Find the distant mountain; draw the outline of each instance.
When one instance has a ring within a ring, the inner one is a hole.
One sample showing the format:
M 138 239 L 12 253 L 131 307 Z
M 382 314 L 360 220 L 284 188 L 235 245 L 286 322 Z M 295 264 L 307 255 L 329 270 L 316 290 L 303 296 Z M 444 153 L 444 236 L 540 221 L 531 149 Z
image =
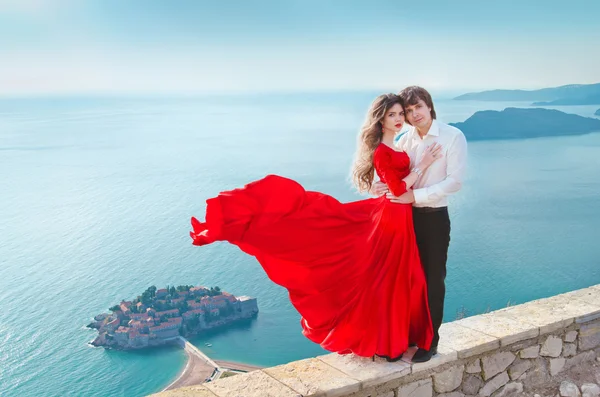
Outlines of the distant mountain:
M 590 96 L 582 97 L 567 97 L 547 102 L 534 102 L 531 106 L 557 106 L 580 105 L 591 105 L 600 104 L 600 94 Z
M 595 113 L 595 115 L 600 116 L 600 109 L 598 109 Z
M 560 104 L 567 105 L 593 104 L 600 103 L 600 83 L 595 84 L 580 85 L 567 85 L 558 87 L 535 90 L 496 90 L 473 93 L 469 93 L 453 98 L 457 100 L 501 101 L 534 101 L 547 103 L 548 104 L 560 101 L 565 103 L 556 103 L 556 105 Z
M 567 113 L 556 110 L 537 108 L 532 109 L 516 108 L 507 108 L 502 111 L 495 111 L 489 110 L 477 112 L 464 122 L 450 124 L 463 131 L 468 140 L 496 140 L 529 138 L 574 135 L 580 135 L 600 130 L 600 120 Z

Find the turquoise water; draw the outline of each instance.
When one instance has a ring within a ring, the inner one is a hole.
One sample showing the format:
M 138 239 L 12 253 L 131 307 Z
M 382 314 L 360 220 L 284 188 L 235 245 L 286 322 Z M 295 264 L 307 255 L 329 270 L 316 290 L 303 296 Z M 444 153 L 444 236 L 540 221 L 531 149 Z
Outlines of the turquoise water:
M 343 201 L 358 199 L 347 180 L 357 131 L 374 93 L 159 99 L 122 98 L 118 99 L 62 98 L 0 100 L 0 236 L 0 394 L 4 396 L 144 396 L 168 385 L 185 364 L 185 354 L 175 347 L 136 352 L 118 352 L 88 347 L 96 332 L 83 328 L 92 316 L 125 298 L 133 298 L 150 285 L 183 284 L 217 285 L 237 295 L 258 296 L 260 313 L 256 320 L 191 340 L 212 357 L 269 366 L 324 353 L 320 348 L 301 337 L 297 314 L 288 302 L 285 291 L 268 280 L 257 263 L 234 248 L 223 243 L 200 249 L 191 245 L 188 235 L 190 215 L 202 216 L 205 198 L 273 172 L 297 179 L 309 189 L 329 193 Z M 445 321 L 451 321 L 462 307 L 472 314 L 600 283 L 600 250 L 594 228 L 600 223 L 600 133 L 585 136 L 470 143 L 469 178 L 463 190 L 451 203 L 452 232 Z M 462 121 L 476 111 L 524 104 L 437 101 L 438 117 L 445 122 Z M 595 106 L 558 109 L 592 117 Z

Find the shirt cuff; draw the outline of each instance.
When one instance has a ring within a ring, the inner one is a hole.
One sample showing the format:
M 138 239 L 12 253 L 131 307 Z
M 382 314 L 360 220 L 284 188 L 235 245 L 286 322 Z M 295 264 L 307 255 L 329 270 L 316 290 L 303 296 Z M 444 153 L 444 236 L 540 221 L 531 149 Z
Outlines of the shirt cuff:
M 414 197 L 415 199 L 415 204 L 421 204 L 427 201 L 428 201 L 428 195 L 427 188 L 419 188 L 421 189 L 417 189 L 413 190 Z

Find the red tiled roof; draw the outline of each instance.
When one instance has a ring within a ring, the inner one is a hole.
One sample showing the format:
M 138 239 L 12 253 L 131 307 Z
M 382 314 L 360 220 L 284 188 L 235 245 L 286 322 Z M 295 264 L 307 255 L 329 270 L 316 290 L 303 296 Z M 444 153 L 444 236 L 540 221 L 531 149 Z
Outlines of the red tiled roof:
M 179 310 L 177 309 L 173 309 L 164 311 L 158 312 L 156 312 L 156 316 L 160 316 L 159 317 L 163 315 L 170 314 L 179 313 Z
M 177 326 L 180 324 L 172 323 L 164 323 L 158 326 L 149 328 L 150 333 L 151 332 L 154 332 L 161 331 L 165 329 L 173 329 L 178 328 L 173 326 Z
M 196 314 L 201 315 L 205 314 L 205 311 L 201 309 L 193 309 L 195 310 L 190 310 L 184 313 L 183 316 L 187 318 L 188 317 L 190 317 Z

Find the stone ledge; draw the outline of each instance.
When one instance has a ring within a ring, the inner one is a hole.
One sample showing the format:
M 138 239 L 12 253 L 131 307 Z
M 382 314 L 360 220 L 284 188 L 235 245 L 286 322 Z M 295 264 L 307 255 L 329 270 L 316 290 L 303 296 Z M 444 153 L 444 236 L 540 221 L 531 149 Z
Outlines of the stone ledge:
M 359 391 L 361 387 L 360 380 L 353 378 L 338 370 L 317 358 L 312 358 L 304 360 L 292 362 L 284 365 L 265 369 L 264 371 L 275 379 L 304 396 L 326 397 L 343 396 Z
M 239 375 L 238 375 L 203 384 L 205 387 L 219 397 L 259 396 L 270 397 L 300 397 L 300 394 L 279 382 L 261 370 Z
M 425 364 L 409 364 L 412 350 L 406 353 L 403 360 L 392 364 L 378 358 L 374 363 L 370 359 L 350 355 L 342 356 L 334 353 L 231 377 L 202 385 L 178 389 L 152 395 L 158 397 L 270 397 L 305 396 L 309 397 L 394 395 L 403 396 L 414 388 L 421 390 L 428 396 L 434 396 L 434 387 L 439 390 L 450 390 L 457 381 L 450 378 L 463 367 L 467 370 L 465 377 L 487 379 L 483 371 L 490 373 L 501 373 L 485 383 L 481 391 L 485 396 L 508 383 L 508 375 L 504 372 L 514 359 L 506 350 L 516 352 L 545 340 L 543 352 L 553 364 L 552 371 L 560 371 L 564 360 L 550 358 L 558 353 L 563 341 L 553 334 L 582 329 L 579 337 L 580 345 L 594 349 L 600 345 L 600 285 L 591 287 L 444 324 L 440 330 L 441 339 L 438 355 Z M 529 370 L 530 364 L 524 365 L 522 360 L 529 356 L 519 353 L 522 358 L 514 362 L 515 368 L 509 371 L 516 379 L 515 372 Z M 581 353 L 570 362 L 592 359 L 595 354 L 592 349 L 589 353 Z M 487 356 L 481 375 L 476 372 L 479 359 Z
M 411 373 L 411 365 L 407 363 L 403 362 L 390 363 L 380 358 L 376 358 L 374 362 L 368 358 L 364 358 L 353 355 L 341 355 L 333 353 L 318 357 L 320 360 L 351 377 L 361 382 L 362 389 L 375 386 L 403 376 Z

